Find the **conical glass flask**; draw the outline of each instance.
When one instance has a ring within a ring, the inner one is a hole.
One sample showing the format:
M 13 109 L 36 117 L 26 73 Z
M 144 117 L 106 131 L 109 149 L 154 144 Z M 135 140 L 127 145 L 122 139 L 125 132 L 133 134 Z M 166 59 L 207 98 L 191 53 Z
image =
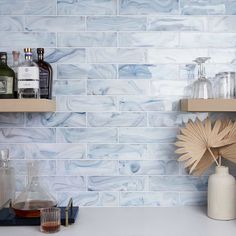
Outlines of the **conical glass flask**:
M 209 59 L 211 59 L 208 57 L 199 57 L 194 60 L 194 62 L 196 62 L 198 66 L 198 78 L 193 84 L 193 98 L 196 99 L 200 98 L 205 99 L 213 98 L 213 90 L 211 82 L 206 78 L 205 71 L 205 65 L 204 63 Z
M 40 209 L 50 207 L 54 207 L 58 204 L 57 203 L 55 199 L 40 183 L 38 175 L 39 166 L 39 162 L 32 162 L 28 164 L 28 184 L 25 189 L 21 192 L 14 202 L 13 204 L 13 208 L 17 217 L 39 217 L 40 215 Z

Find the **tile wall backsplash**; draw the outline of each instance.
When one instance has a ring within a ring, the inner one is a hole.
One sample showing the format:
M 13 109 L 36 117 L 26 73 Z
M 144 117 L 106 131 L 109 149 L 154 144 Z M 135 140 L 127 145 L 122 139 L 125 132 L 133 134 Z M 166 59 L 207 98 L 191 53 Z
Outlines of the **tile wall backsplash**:
M 174 143 L 180 127 L 191 118 L 204 119 L 208 114 L 180 113 L 179 108 L 179 99 L 184 96 L 184 87 L 193 80 L 195 66 L 192 61 L 197 56 L 208 56 L 212 58 L 207 67 L 207 72 L 210 77 L 220 71 L 236 69 L 236 0 L 203 1 L 190 0 L 50 0 L 0 0 L 0 51 L 9 51 L 9 61 L 11 65 L 11 50 L 26 47 L 46 47 L 46 60 L 52 64 L 54 69 L 54 95 L 57 101 L 57 113 L 0 113 L 0 148 L 7 147 L 11 150 L 12 164 L 16 167 L 17 179 L 17 192 L 21 191 L 26 181 L 27 168 L 26 163 L 30 160 L 40 160 L 41 164 L 40 179 L 57 198 L 60 204 L 65 205 L 69 197 L 73 197 L 75 202 L 83 206 L 168 206 L 206 204 L 207 175 L 200 177 L 188 176 L 177 161 Z

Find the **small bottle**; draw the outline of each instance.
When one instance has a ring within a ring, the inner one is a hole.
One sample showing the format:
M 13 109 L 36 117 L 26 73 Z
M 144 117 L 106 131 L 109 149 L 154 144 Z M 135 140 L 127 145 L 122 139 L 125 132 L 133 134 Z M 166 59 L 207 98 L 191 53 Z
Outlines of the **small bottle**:
M 0 206 L 1 206 L 11 199 L 13 201 L 14 201 L 15 195 L 15 172 L 13 167 L 9 167 L 9 150 L 7 149 L 3 149 L 5 150 L 0 150 Z
M 40 98 L 39 83 L 39 69 L 37 65 L 32 59 L 32 49 L 30 48 L 26 48 L 24 49 L 25 55 L 25 61 L 21 64 L 19 65 L 18 70 L 18 81 L 17 85 L 18 89 L 18 98 Z
M 48 99 L 52 99 L 52 85 L 53 71 L 51 65 L 45 61 L 44 60 L 44 48 L 37 48 L 38 60 L 36 63 L 37 63 L 39 67 L 39 71 L 40 89 L 40 98 Z
M 15 77 L 14 90 L 14 96 L 17 97 L 17 86 L 18 74 L 17 76 L 18 72 L 18 67 L 20 63 L 19 61 L 20 53 L 19 51 L 12 51 L 13 59 L 13 65 L 11 67 L 15 73 Z
M 0 52 L 0 96 L 1 100 L 3 97 L 4 99 L 15 98 L 14 95 L 14 88 L 15 74 L 13 70 L 7 65 L 7 53 L 5 52 Z

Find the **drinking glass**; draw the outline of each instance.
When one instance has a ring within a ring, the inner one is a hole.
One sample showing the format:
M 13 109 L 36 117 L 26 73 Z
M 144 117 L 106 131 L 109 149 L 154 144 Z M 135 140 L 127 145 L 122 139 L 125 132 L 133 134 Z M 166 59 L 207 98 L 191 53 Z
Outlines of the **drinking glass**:
M 213 90 L 212 85 L 209 79 L 206 78 L 205 71 L 205 62 L 209 59 L 211 59 L 208 57 L 199 57 L 195 59 L 194 62 L 196 62 L 198 66 L 198 78 L 193 84 L 193 95 L 192 95 L 194 99 L 202 98 L 205 99 L 213 98 Z
M 54 233 L 60 231 L 61 219 L 61 213 L 60 208 L 54 207 L 50 207 L 52 208 L 42 208 L 40 211 L 40 231 L 46 233 Z
M 217 84 L 216 88 L 217 98 L 228 99 L 234 98 L 235 96 L 235 72 L 223 72 L 216 74 L 216 80 Z

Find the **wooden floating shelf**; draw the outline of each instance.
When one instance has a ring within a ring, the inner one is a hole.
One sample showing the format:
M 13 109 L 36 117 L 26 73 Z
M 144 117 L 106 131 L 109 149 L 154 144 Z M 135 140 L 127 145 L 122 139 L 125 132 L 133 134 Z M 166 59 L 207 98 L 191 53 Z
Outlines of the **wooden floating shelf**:
M 182 99 L 181 102 L 181 111 L 192 112 L 236 112 L 236 99 Z
M 0 112 L 52 112 L 56 111 L 56 103 L 54 100 L 42 99 L 0 99 Z

